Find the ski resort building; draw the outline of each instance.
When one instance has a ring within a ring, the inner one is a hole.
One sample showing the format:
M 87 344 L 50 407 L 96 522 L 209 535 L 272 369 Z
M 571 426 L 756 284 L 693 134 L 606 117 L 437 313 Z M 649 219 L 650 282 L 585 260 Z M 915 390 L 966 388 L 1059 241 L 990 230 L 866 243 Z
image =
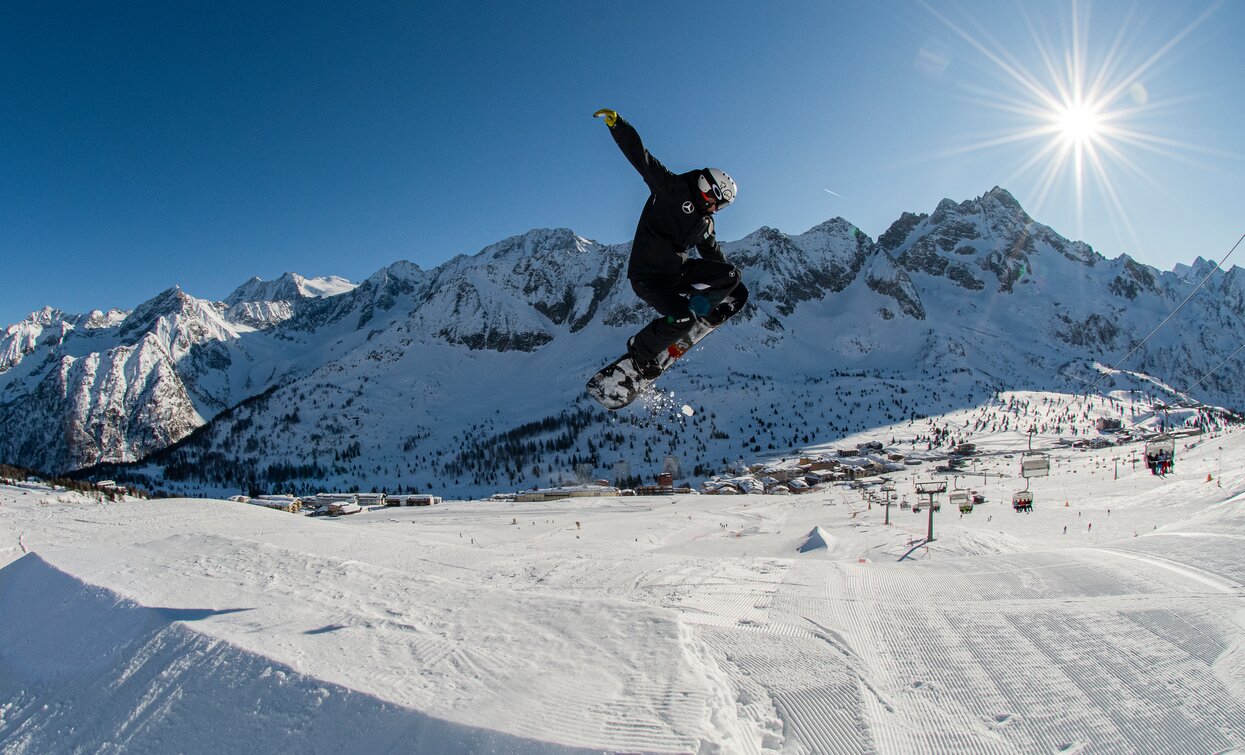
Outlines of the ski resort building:
M 354 503 L 363 506 L 386 506 L 386 493 L 362 493 L 358 492 L 342 493 L 334 493 L 320 492 L 314 498 L 315 502 L 322 506 L 337 502 Z
M 539 502 L 581 497 L 617 496 L 623 493 L 616 487 L 593 484 L 590 485 L 569 486 L 545 489 L 539 489 L 515 494 L 513 501 L 520 502 Z
M 386 497 L 384 506 L 430 506 L 439 504 L 444 501 L 441 497 L 429 494 L 412 494 L 408 495 L 396 495 Z
M 1123 429 L 1123 424 L 1121 420 L 1113 418 L 1099 417 L 1096 421 L 1096 429 L 1101 432 L 1117 432 Z
M 300 498 L 290 495 L 262 495 L 247 501 L 252 504 L 290 513 L 300 513 L 303 503 Z

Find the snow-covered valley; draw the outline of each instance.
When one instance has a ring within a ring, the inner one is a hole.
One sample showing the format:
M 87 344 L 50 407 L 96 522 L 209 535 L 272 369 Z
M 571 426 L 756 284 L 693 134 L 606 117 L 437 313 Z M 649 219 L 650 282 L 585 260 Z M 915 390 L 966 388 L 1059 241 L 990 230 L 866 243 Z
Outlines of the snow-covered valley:
M 1141 444 L 1093 449 L 1067 447 L 1049 433 L 1033 442 L 1050 453 L 1051 475 L 1031 481 L 1034 511 L 1017 514 L 1010 506 L 1027 437 L 1011 430 L 975 434 L 978 453 L 956 473 L 937 472 L 932 462 L 889 474 L 898 497 L 915 503 L 914 482 L 940 479 L 979 491 L 988 500 L 963 515 L 942 499 L 933 542 L 925 542 L 928 513 L 867 503 L 861 490 L 839 485 L 801 496 L 599 497 L 540 503 L 453 501 L 427 508 L 378 509 L 334 520 L 296 516 L 239 503 L 189 499 L 99 504 L 70 494 L 9 486 L 0 493 L 0 749 L 7 753 L 96 751 L 905 753 L 910 752 L 1221 752 L 1245 749 L 1245 433 L 1230 428 L 1180 440 L 1174 474 L 1157 477 L 1136 461 Z

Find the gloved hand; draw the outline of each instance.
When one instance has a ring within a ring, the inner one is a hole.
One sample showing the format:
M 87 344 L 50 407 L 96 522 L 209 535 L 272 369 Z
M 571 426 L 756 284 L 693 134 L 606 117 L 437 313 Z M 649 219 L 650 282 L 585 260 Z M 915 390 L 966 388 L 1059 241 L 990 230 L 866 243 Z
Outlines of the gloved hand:
M 619 117 L 616 111 L 609 109 L 599 109 L 594 115 L 594 117 L 603 117 L 607 126 L 612 129 L 615 125 Z
M 698 317 L 704 317 L 712 310 L 714 303 L 708 297 L 701 294 L 695 294 L 690 297 L 689 302 L 689 308 L 692 313 Z

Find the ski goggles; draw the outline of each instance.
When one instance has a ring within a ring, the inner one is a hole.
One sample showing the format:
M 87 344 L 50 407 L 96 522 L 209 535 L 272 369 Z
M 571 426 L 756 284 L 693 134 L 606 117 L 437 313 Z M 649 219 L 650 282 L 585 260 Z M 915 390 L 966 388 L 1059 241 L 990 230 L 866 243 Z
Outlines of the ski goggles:
M 698 187 L 707 203 L 714 204 L 718 207 L 723 207 L 729 204 L 731 200 L 726 198 L 717 183 L 710 180 L 703 174 L 698 177 Z

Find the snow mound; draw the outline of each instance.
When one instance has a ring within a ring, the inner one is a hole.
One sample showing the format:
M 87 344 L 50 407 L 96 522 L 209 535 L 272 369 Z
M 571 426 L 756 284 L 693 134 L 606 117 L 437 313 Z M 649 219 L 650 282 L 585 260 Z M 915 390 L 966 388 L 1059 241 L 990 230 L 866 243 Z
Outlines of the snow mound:
M 828 550 L 829 544 L 833 539 L 833 536 L 828 534 L 819 525 L 810 531 L 802 544 L 798 547 L 798 552 L 802 553 L 806 553 L 818 550 Z
M 13 752 L 97 750 L 107 742 L 130 742 L 136 748 L 194 750 L 195 742 L 210 743 L 213 752 L 312 749 L 327 751 L 560 752 L 591 745 L 626 751 L 640 741 L 663 741 L 675 752 L 729 739 L 738 723 L 721 724 L 735 712 L 721 674 L 672 611 L 608 599 L 575 599 L 533 592 L 463 586 L 424 570 L 399 570 L 353 560 L 366 541 L 374 556 L 379 544 L 362 531 L 344 533 L 276 512 L 269 520 L 303 531 L 302 545 L 346 548 L 346 559 L 211 533 L 178 534 L 125 547 L 39 549 L 0 570 L 0 700 L 11 701 L 0 722 L 0 741 L 30 742 Z M 87 735 L 72 748 L 59 739 L 72 725 Z M 368 732 L 364 741 L 340 739 L 340 731 Z M 228 729 L 237 741 L 209 735 L 216 728 Z M 317 729 L 318 720 L 338 721 L 335 731 Z M 41 711 L 55 701 L 56 716 Z
M 114 748 L 131 752 L 223 752 L 313 750 L 327 752 L 362 751 L 568 753 L 585 751 L 449 722 L 316 678 L 196 631 L 193 623 L 215 615 L 248 612 L 251 608 L 191 609 L 147 607 L 62 572 L 33 553 L 0 569 L 0 635 L 7 639 L 0 660 L 0 698 L 7 701 L 0 722 L 0 737 L 9 753 L 96 751 Z

